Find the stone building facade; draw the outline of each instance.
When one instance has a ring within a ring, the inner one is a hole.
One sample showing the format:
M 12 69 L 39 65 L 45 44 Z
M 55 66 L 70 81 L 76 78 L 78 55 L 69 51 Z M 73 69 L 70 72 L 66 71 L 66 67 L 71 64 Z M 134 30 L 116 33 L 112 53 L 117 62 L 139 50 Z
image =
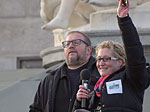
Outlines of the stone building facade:
M 40 16 L 40 0 L 0 0 L 0 70 L 10 70 L 20 68 L 28 68 L 41 67 L 42 64 L 40 56 L 40 51 L 49 47 L 53 47 L 53 37 L 51 32 L 45 31 L 40 28 L 44 24 Z M 33 63 L 36 62 L 36 64 Z

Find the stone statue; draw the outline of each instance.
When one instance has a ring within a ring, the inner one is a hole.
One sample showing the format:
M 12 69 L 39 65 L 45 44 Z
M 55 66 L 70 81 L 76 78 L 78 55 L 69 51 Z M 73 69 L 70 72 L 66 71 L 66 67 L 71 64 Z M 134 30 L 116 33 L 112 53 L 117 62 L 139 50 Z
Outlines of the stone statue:
M 42 29 L 50 30 L 57 29 L 57 28 L 64 29 L 69 27 L 73 28 L 78 27 L 85 24 L 89 23 L 89 14 L 96 11 L 91 5 L 79 0 L 41 0 L 41 9 L 40 13 L 41 17 L 44 21 L 46 24 L 42 26 Z
M 84 25 L 88 24 L 89 22 L 90 14 L 97 11 L 102 10 L 108 9 L 108 8 L 117 6 L 118 2 L 118 0 L 41 0 L 41 9 L 40 13 L 41 17 L 44 21 L 46 24 L 42 26 L 42 29 L 50 30 L 59 29 L 74 28 Z M 150 0 L 130 0 L 130 7 L 133 8 L 142 3 L 142 1 L 150 1 Z

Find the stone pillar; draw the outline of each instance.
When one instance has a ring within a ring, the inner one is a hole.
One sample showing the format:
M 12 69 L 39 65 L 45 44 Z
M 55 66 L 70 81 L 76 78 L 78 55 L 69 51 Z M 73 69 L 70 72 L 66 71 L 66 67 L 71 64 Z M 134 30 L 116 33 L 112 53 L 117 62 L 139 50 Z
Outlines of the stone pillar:
M 62 46 L 62 41 L 66 40 L 65 39 L 65 36 L 67 32 L 66 30 L 57 29 L 53 31 L 54 39 L 54 47 L 61 46 Z

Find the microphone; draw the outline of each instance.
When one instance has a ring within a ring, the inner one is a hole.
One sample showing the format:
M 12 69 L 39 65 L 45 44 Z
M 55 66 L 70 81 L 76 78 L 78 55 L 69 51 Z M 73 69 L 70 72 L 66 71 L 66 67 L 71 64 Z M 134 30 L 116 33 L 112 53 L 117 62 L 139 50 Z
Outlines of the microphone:
M 89 69 L 83 69 L 80 73 L 80 79 L 82 80 L 82 84 L 87 90 L 88 88 L 88 79 L 90 78 L 90 74 L 88 70 Z M 82 98 L 81 101 L 81 108 L 86 108 L 86 98 Z

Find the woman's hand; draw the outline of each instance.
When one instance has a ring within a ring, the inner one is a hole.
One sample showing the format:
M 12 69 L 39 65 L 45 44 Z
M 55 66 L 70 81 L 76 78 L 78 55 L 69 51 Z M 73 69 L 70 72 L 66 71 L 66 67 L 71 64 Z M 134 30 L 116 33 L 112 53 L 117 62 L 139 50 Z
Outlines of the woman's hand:
M 79 88 L 78 93 L 77 91 L 76 97 L 78 101 L 81 101 L 82 98 L 88 98 L 90 91 L 90 89 L 84 89 L 86 88 L 82 85 L 80 85 Z
M 117 10 L 117 15 L 121 18 L 126 17 L 128 13 L 129 9 L 129 5 L 129 1 L 127 2 L 128 4 L 127 6 L 124 5 L 122 1 L 124 0 L 119 0 L 119 4 Z

